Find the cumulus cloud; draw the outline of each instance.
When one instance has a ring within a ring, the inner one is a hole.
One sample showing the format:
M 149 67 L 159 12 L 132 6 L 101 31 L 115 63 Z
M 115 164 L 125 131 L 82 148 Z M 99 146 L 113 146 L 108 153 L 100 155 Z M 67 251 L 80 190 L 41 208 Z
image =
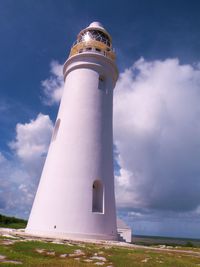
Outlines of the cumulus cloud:
M 29 213 L 34 197 L 37 187 L 48 148 L 53 127 L 52 121 L 50 119 L 48 115 L 39 114 L 36 119 L 24 124 L 18 123 L 16 127 L 16 139 L 9 143 L 12 153 L 8 160 L 1 152 L 0 155 L 0 182 L 1 186 L 0 191 L 0 212 L 14 215 L 22 217 L 27 217 Z
M 115 89 L 114 106 L 114 138 L 118 153 L 117 161 L 121 168 L 116 178 L 117 200 L 119 207 L 137 209 L 150 209 L 180 212 L 193 211 L 199 208 L 200 202 L 200 166 L 199 162 L 200 152 L 200 122 L 199 118 L 200 112 L 200 70 L 199 66 L 185 65 L 181 65 L 178 59 L 157 60 L 150 62 L 140 59 L 122 73 Z
M 60 64 L 56 61 L 52 61 L 50 65 L 50 74 L 51 74 L 49 78 L 42 81 L 42 85 L 44 97 L 42 99 L 44 104 L 51 106 L 52 105 L 59 103 L 60 100 L 62 95 L 64 85 L 63 76 L 63 65 Z
M 43 163 L 46 153 L 48 148 L 49 142 L 53 128 L 52 122 L 48 115 L 39 114 L 36 119 L 24 124 L 18 123 L 16 127 L 16 139 L 10 143 L 10 146 L 14 151 L 16 155 L 25 165 L 33 170 L 38 170 Z

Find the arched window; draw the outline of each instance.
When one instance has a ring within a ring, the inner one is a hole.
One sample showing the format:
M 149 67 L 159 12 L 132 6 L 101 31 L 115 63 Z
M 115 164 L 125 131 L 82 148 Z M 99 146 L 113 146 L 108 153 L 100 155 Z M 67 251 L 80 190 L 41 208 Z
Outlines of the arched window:
M 104 194 L 103 190 L 103 186 L 101 181 L 99 180 L 95 180 L 97 181 L 94 181 L 92 188 L 93 193 L 92 194 L 92 212 L 96 212 L 103 213 Z
M 55 125 L 52 136 L 52 141 L 54 141 L 56 139 L 60 124 L 61 120 L 59 119 L 58 119 L 55 124 Z
M 99 76 L 98 89 L 104 91 L 105 91 L 105 78 L 103 76 Z

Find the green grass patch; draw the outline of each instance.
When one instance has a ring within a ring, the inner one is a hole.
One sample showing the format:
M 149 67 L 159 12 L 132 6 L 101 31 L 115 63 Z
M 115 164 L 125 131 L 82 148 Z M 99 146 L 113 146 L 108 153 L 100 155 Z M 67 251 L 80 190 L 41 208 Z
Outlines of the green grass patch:
M 5 237 L 1 237 L 0 248 L 0 255 L 6 256 L 8 260 L 13 260 L 22 262 L 23 264 L 18 266 L 31 267 L 41 267 L 45 266 L 50 267 L 96 267 L 95 262 L 100 260 L 93 260 L 93 262 L 84 262 L 88 259 L 95 255 L 105 257 L 107 260 L 103 266 L 125 267 L 161 267 L 159 266 L 168 267 L 193 267 L 200 263 L 200 255 L 184 254 L 182 252 L 166 251 L 159 251 L 147 249 L 112 247 L 90 244 L 77 244 L 73 243 L 67 244 L 55 244 L 51 242 L 30 241 L 16 240 L 13 244 L 5 245 L 1 242 L 9 239 Z M 79 260 L 69 256 L 65 258 L 59 257 L 63 254 L 73 254 L 77 249 L 81 250 L 85 255 L 79 256 Z M 4 263 L 0 263 L 0 266 L 14 266 L 14 264 Z M 48 254 L 52 252 L 52 255 Z M 40 253 L 37 251 L 40 250 Z

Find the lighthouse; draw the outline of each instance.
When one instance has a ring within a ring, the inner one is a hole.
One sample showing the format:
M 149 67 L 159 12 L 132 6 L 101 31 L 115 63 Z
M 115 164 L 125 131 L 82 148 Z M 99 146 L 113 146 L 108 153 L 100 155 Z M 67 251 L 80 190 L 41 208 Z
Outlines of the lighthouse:
M 110 35 L 99 22 L 93 22 L 79 33 L 76 41 L 72 46 L 70 54 L 63 67 L 63 74 L 65 83 L 63 94 L 60 105 L 48 152 L 35 198 L 28 222 L 26 232 L 35 235 L 76 239 L 79 238 L 109 240 L 117 240 L 116 213 L 114 187 L 113 160 L 113 129 L 112 125 L 113 109 L 113 92 L 118 76 L 118 72 L 115 60 L 115 54 L 112 47 L 112 40 Z

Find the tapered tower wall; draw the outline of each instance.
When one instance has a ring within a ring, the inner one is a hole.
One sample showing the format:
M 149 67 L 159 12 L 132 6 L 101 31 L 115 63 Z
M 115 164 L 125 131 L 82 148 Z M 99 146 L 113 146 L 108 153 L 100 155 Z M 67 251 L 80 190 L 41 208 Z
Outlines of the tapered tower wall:
M 76 238 L 90 238 L 114 240 L 117 238 L 114 187 L 113 164 L 113 145 L 112 120 L 113 98 L 113 90 L 117 77 L 117 70 L 114 62 L 109 58 L 99 53 L 89 52 L 80 53 L 73 55 L 66 61 L 64 68 L 65 86 L 51 142 L 38 189 L 27 226 L 26 231 L 33 234 L 50 236 Z

